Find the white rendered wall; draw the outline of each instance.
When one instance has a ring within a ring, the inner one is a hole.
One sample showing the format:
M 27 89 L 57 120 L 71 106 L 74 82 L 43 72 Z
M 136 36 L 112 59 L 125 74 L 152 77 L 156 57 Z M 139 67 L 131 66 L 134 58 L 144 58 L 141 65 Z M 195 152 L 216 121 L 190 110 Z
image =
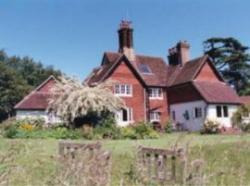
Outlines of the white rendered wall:
M 207 104 L 203 101 L 192 101 L 194 102 L 190 102 L 174 104 L 170 105 L 170 113 L 172 118 L 172 111 L 175 111 L 175 121 L 177 124 L 177 122 L 183 125 L 184 128 L 190 131 L 197 131 L 202 129 L 205 119 L 206 110 Z M 198 118 L 195 118 L 195 107 L 199 107 L 202 108 L 202 117 Z M 184 113 L 187 111 L 189 114 L 189 120 L 188 120 L 184 117 Z
M 227 127 L 232 127 L 232 123 L 231 119 L 233 115 L 233 113 L 237 111 L 238 107 L 238 105 L 233 105 L 221 104 L 217 104 L 220 106 L 227 106 L 228 108 L 228 117 L 224 117 L 222 113 L 222 117 L 217 117 L 216 108 L 217 105 L 214 104 L 210 104 L 208 107 L 207 112 L 207 118 L 210 120 L 215 120 L 219 122 L 222 126 Z
M 62 122 L 59 118 L 51 114 L 50 115 L 46 112 L 42 110 L 17 110 L 16 113 L 16 119 L 19 120 L 30 118 L 31 119 L 38 119 L 40 118 L 45 120 L 45 123 L 58 123 Z

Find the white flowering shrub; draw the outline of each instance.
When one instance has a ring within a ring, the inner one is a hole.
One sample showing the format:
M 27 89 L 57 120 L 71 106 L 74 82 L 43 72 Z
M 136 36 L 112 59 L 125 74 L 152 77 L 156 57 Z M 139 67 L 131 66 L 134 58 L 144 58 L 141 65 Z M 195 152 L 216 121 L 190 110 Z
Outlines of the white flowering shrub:
M 204 122 L 203 129 L 201 131 L 202 134 L 216 134 L 220 132 L 220 123 L 218 121 L 214 120 L 207 120 Z
M 78 117 L 86 116 L 90 112 L 94 112 L 100 115 L 102 111 L 114 112 L 124 106 L 122 99 L 114 95 L 111 88 L 113 83 L 110 81 L 104 82 L 92 87 L 82 83 L 78 80 L 63 76 L 58 79 L 59 80 L 51 90 L 53 96 L 49 99 L 49 105 L 46 111 L 53 112 L 60 117 L 65 121 L 69 123 L 73 123 L 74 119 Z

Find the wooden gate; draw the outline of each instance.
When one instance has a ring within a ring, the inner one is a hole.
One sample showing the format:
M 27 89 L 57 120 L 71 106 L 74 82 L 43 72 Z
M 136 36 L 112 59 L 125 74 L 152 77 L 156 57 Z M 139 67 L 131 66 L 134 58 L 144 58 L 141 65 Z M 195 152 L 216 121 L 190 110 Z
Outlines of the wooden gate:
M 101 148 L 101 144 L 97 142 L 97 143 L 86 144 L 84 143 L 79 143 L 67 141 L 60 141 L 59 144 L 59 155 L 64 157 L 67 156 L 67 157 L 71 156 L 71 158 L 75 158 L 75 157 L 77 153 L 81 153 L 83 151 L 89 151 L 93 153 L 96 151 L 99 151 Z
M 190 170 L 188 170 L 187 165 L 188 164 L 185 152 L 182 148 L 170 150 L 168 149 L 151 148 L 139 146 L 138 150 L 137 161 L 137 170 L 139 178 L 142 182 L 147 183 L 152 183 L 165 184 L 163 183 L 183 184 L 202 185 L 202 166 L 195 166 L 198 165 L 203 165 L 203 161 L 195 160 L 191 162 Z
M 60 167 L 59 172 L 59 178 L 64 180 L 64 182 L 70 185 L 78 185 L 101 186 L 106 186 L 110 184 L 111 180 L 111 152 L 107 151 L 101 149 L 101 144 L 99 143 L 86 144 L 82 143 L 78 143 L 67 141 L 60 141 L 59 144 Z

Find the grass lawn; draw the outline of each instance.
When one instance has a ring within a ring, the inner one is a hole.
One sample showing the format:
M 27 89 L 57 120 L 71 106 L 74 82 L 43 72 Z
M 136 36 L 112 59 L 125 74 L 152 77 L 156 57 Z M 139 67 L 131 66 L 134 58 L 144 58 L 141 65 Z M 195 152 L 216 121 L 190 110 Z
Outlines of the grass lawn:
M 169 148 L 177 142 L 180 146 L 184 146 L 189 142 L 190 150 L 190 159 L 201 158 L 205 160 L 206 164 L 206 174 L 209 178 L 207 184 L 208 185 L 250 185 L 250 135 L 244 135 L 240 136 L 234 135 L 211 135 L 189 134 L 183 134 L 169 134 L 163 135 L 160 139 L 150 140 L 102 140 L 103 148 L 112 151 L 112 185 L 119 185 L 121 180 L 124 180 L 125 185 L 131 185 L 131 183 L 126 184 L 127 174 L 134 162 L 134 157 L 137 145 L 143 145 L 147 146 Z M 56 163 L 53 157 L 57 155 L 58 145 L 58 140 L 49 139 L 45 140 L 31 139 L 23 139 L 13 140 L 1 138 L 0 141 L 0 150 L 1 154 L 5 154 L 12 143 L 18 144 L 21 150 L 16 156 L 12 163 L 17 166 L 15 171 L 10 175 L 11 179 L 11 185 L 33 185 L 37 186 L 42 185 L 46 185 L 55 171 Z M 77 140 L 83 142 L 89 142 L 91 141 Z

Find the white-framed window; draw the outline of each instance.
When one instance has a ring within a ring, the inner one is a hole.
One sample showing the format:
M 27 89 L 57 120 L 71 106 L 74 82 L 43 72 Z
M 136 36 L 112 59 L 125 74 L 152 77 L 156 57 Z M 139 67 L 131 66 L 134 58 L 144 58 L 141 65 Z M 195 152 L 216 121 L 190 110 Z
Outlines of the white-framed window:
M 162 99 L 163 98 L 162 95 L 162 89 L 160 88 L 149 88 L 149 98 L 152 99 Z
M 160 112 L 155 111 L 151 111 L 150 114 L 150 120 L 151 122 L 156 121 L 160 121 Z
M 195 106 L 194 111 L 195 118 L 201 118 L 202 116 L 202 108 L 200 107 L 196 107 Z
M 228 106 L 223 105 L 225 106 L 217 105 L 216 108 L 216 113 L 217 117 L 221 118 L 222 117 L 228 117 L 229 116 L 228 111 Z
M 126 84 L 116 84 L 114 87 L 114 91 L 115 95 L 124 96 L 132 96 L 132 85 Z

